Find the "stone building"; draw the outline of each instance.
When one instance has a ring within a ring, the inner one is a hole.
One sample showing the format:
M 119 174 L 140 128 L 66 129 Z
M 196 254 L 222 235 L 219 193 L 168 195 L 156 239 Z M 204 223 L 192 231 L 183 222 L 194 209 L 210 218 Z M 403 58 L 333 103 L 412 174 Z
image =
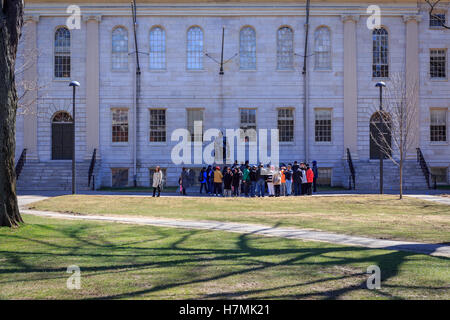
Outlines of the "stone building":
M 171 140 L 172 131 L 179 128 L 192 129 L 194 121 L 203 120 L 203 129 L 248 128 L 280 130 L 280 162 L 318 161 L 321 183 L 348 187 L 351 172 L 348 159 L 349 149 L 356 174 L 356 188 L 378 188 L 378 165 L 369 131 L 371 118 L 378 109 L 378 90 L 374 85 L 381 80 L 389 86 L 393 73 L 406 74 L 406 82 L 418 81 L 418 119 L 415 125 L 417 136 L 416 147 L 420 149 L 431 171 L 440 183 L 449 183 L 450 148 L 449 143 L 450 95 L 448 54 L 450 31 L 431 18 L 425 3 L 409 0 L 364 2 L 358 1 L 312 1 L 310 11 L 306 77 L 303 73 L 306 31 L 306 3 L 288 0 L 271 2 L 267 0 L 235 1 L 179 0 L 167 1 L 138 0 L 136 31 L 141 72 L 139 96 L 135 97 L 136 54 L 130 1 L 77 0 L 80 13 L 67 1 L 51 0 L 26 0 L 24 31 L 17 65 L 26 65 L 17 80 L 37 84 L 26 93 L 22 109 L 17 118 L 17 162 L 26 148 L 26 161 L 18 182 L 19 189 L 59 189 L 70 187 L 70 160 L 72 156 L 72 89 L 68 86 L 71 80 L 79 81 L 75 127 L 75 144 L 80 187 L 87 188 L 88 170 L 95 150 L 96 163 L 94 169 L 96 186 L 132 186 L 135 178 L 138 186 L 150 186 L 153 167 L 160 165 L 166 173 L 166 183 L 174 186 L 182 168 L 171 161 L 172 148 L 178 143 Z M 426 188 L 427 184 L 413 148 L 406 165 L 405 181 L 407 188 Z M 386 188 L 397 188 L 397 170 L 391 162 L 385 160 Z M 380 5 L 381 27 L 373 29 L 368 28 L 372 12 L 367 10 L 370 4 Z M 448 21 L 450 5 L 446 1 L 435 12 Z M 224 29 L 224 74 L 218 74 Z M 203 165 L 185 165 L 196 170 Z

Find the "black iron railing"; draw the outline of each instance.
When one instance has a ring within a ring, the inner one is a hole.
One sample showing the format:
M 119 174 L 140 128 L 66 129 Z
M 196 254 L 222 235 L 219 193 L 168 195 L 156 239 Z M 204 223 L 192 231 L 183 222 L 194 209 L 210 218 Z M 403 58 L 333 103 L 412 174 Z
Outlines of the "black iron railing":
M 96 149 L 94 149 L 90 165 L 88 175 L 88 188 L 91 184 L 91 179 L 92 181 L 92 190 L 95 190 L 95 175 L 93 175 L 94 169 L 95 169 L 96 159 Z
M 17 181 L 21 173 L 23 168 L 26 161 L 26 156 L 27 148 L 23 149 L 22 153 L 16 165 L 15 172 L 16 170 L 16 179 Z
M 347 148 L 347 162 L 350 170 L 349 181 L 349 189 L 356 189 L 356 182 L 355 184 L 356 179 L 356 175 L 352 159 L 351 154 L 349 148 Z M 353 186 L 352 188 L 352 184 L 353 182 Z
M 436 179 L 431 173 L 426 161 L 420 148 L 417 148 L 417 160 L 420 165 L 421 168 L 425 178 L 428 188 L 432 188 L 431 181 L 432 180 L 437 181 L 434 179 Z M 436 183 L 434 183 L 434 188 L 436 188 Z

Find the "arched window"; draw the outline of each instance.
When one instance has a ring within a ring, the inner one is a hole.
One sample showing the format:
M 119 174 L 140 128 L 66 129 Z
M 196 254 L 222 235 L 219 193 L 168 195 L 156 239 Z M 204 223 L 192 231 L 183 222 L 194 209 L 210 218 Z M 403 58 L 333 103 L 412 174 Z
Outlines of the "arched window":
M 73 121 L 72 117 L 68 112 L 64 111 L 59 111 L 53 116 L 52 121 L 54 123 L 72 123 Z
M 112 70 L 128 70 L 128 31 L 122 27 L 118 27 L 113 30 L 112 35 Z
M 187 70 L 199 70 L 203 69 L 203 30 L 199 27 L 195 26 L 190 28 L 189 29 L 187 35 Z
M 277 70 L 293 70 L 293 54 L 294 56 L 293 47 L 293 32 L 291 28 L 287 27 L 282 27 L 278 29 L 277 36 Z
M 70 32 L 66 27 L 62 27 L 57 29 L 55 33 L 54 54 L 54 74 L 55 78 L 70 78 L 71 74 L 71 54 L 70 50 L 71 44 L 71 37 Z
M 373 29 L 373 72 L 372 76 L 376 78 L 381 77 L 389 77 L 389 66 L 388 59 L 389 61 L 388 53 L 389 55 L 388 46 L 388 34 L 387 30 L 383 28 Z
M 165 69 L 166 65 L 166 40 L 165 31 L 160 27 L 153 27 L 150 31 L 150 70 L 161 70 Z
M 240 70 L 256 70 L 256 34 L 255 30 L 251 27 L 243 27 L 240 32 Z
M 315 62 L 315 70 L 324 70 L 331 69 L 331 53 L 330 32 L 327 27 L 319 27 L 315 32 L 314 38 L 315 42 L 314 52 Z

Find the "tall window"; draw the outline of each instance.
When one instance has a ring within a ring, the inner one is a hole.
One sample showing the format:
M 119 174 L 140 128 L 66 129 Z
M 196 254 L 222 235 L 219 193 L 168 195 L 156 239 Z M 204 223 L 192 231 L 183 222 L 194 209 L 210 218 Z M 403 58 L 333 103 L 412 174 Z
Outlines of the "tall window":
M 150 142 L 166 142 L 166 110 L 162 109 L 150 109 Z
M 119 108 L 116 108 L 112 109 L 112 142 L 128 142 L 128 109 Z
M 294 113 L 293 109 L 289 108 L 282 108 L 278 109 L 278 119 L 279 141 L 281 142 L 292 142 L 294 139 Z
M 432 109 L 430 112 L 430 141 L 435 142 L 443 142 L 447 141 L 447 110 L 443 109 Z
M 112 35 L 112 70 L 128 70 L 128 32 L 124 27 L 119 27 L 114 29 Z
M 165 69 L 166 63 L 166 44 L 165 31 L 160 27 L 153 27 L 150 32 L 150 70 L 161 70 Z
M 187 109 L 187 128 L 191 135 L 191 141 L 202 141 L 203 139 L 203 110 L 201 109 Z M 195 127 L 195 122 L 202 122 L 201 131 L 200 135 L 196 136 L 195 137 L 194 131 Z
M 54 54 L 54 74 L 55 78 L 70 78 L 71 74 L 71 54 L 70 50 L 71 44 L 71 37 L 70 32 L 66 27 L 62 27 L 57 29 L 55 33 Z
M 331 126 L 332 118 L 331 120 L 332 114 L 332 113 L 331 109 L 316 109 L 315 112 L 315 141 L 318 142 L 331 142 L 331 134 L 332 130 Z
M 128 168 L 111 168 L 112 182 L 112 187 L 118 188 L 119 187 L 126 187 L 128 184 L 129 171 Z
M 430 77 L 433 78 L 442 78 L 440 79 L 446 78 L 446 65 L 447 67 L 446 58 L 447 53 L 445 49 L 433 49 L 431 50 L 430 51 Z
M 203 30 L 199 27 L 192 27 L 188 29 L 187 38 L 187 70 L 203 70 Z
M 431 167 L 430 170 L 431 170 L 431 174 L 435 177 L 437 185 L 438 184 L 446 184 L 449 182 L 448 177 L 448 167 Z
M 433 10 L 433 14 L 429 16 L 429 26 L 433 28 L 440 28 L 445 24 L 446 20 L 446 16 L 444 12 L 435 13 Z
M 327 27 L 319 27 L 315 32 L 315 51 L 314 55 L 315 59 L 315 70 L 326 70 L 331 68 L 331 53 L 330 32 Z
M 373 69 L 372 76 L 376 78 L 379 77 L 389 77 L 388 51 L 388 33 L 385 28 L 381 28 L 373 30 Z
M 256 35 L 255 30 L 251 27 L 243 27 L 240 32 L 240 70 L 256 70 Z
M 240 109 L 240 128 L 244 131 L 242 136 L 241 134 L 241 139 L 245 140 L 246 142 L 251 141 L 255 141 L 256 137 L 251 134 L 249 135 L 250 134 L 245 135 L 245 131 L 250 130 L 252 129 L 256 131 L 257 126 L 256 125 L 256 109 Z
M 291 28 L 287 27 L 282 27 L 278 29 L 277 36 L 277 70 L 293 70 L 293 57 L 294 53 L 293 48 L 293 32 Z

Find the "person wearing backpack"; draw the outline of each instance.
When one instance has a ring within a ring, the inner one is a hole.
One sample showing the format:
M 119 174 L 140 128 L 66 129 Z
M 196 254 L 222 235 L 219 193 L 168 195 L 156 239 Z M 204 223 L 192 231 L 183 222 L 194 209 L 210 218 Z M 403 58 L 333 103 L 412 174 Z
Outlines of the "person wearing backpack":
M 208 193 L 207 178 L 206 169 L 207 168 L 203 167 L 200 172 L 199 175 L 198 179 L 200 183 L 200 194 L 202 194 L 203 187 L 205 189 L 205 193 Z

